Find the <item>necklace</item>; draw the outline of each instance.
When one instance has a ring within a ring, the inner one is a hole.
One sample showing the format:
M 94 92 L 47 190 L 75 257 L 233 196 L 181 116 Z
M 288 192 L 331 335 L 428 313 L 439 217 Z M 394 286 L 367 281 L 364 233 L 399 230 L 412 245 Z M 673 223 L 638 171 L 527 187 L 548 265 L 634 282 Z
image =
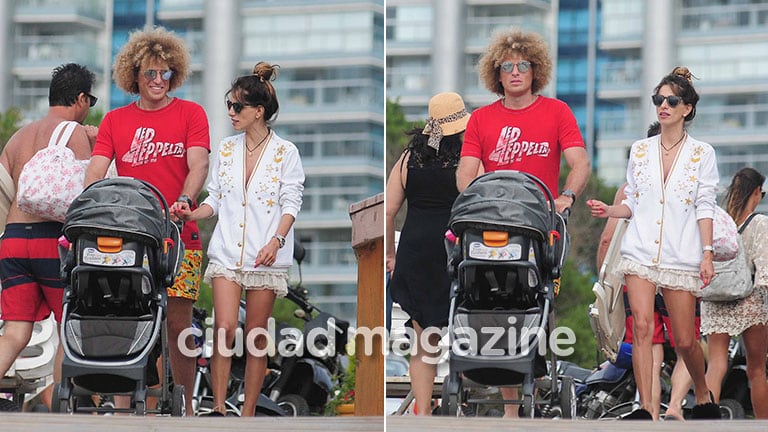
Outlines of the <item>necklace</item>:
M 257 150 L 267 139 L 271 134 L 271 130 L 268 129 L 268 132 L 262 140 L 252 148 L 248 147 L 247 141 L 246 139 L 245 145 L 249 156 L 253 154 L 253 152 Z
M 664 156 L 668 156 L 672 150 L 678 146 L 683 141 L 686 136 L 686 132 L 684 131 L 681 137 L 675 144 L 668 148 L 665 146 L 661 140 L 661 136 L 659 140 L 660 145 L 664 150 Z

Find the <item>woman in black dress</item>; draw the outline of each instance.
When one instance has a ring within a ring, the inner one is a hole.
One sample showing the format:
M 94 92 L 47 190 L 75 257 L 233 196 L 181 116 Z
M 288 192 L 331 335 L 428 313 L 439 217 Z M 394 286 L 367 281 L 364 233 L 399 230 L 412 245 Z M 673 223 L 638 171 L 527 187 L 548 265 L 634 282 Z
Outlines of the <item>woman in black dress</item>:
M 409 131 L 410 142 L 391 171 L 386 188 L 386 269 L 393 274 L 388 286 L 392 298 L 411 317 L 407 324 L 414 329 L 416 351 L 411 350 L 410 365 L 411 384 L 415 397 L 418 414 L 429 416 L 433 382 L 435 377 L 439 337 L 436 331 L 422 341 L 422 333 L 430 327 L 444 327 L 448 321 L 450 294 L 450 283 L 447 273 L 447 258 L 444 243 L 444 238 L 452 205 L 458 194 L 455 175 L 461 151 L 462 139 L 469 117 L 461 96 L 455 93 L 439 93 L 429 101 L 429 118 L 425 127 Z M 401 232 L 396 254 L 394 245 L 395 217 L 406 199 L 408 203 L 407 216 Z

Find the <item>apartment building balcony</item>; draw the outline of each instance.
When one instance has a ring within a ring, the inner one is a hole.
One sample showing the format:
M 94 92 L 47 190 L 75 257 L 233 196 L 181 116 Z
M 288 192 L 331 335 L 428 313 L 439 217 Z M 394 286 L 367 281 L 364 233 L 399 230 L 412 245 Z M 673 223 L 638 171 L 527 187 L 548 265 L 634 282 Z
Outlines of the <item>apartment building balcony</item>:
M 742 36 L 752 33 L 765 33 L 768 26 L 768 5 L 764 2 L 759 2 L 740 4 L 720 4 L 723 2 L 714 2 L 710 5 L 695 4 L 696 6 L 681 8 L 680 14 L 682 34 L 700 37 L 704 36 L 709 37 L 714 35 L 735 34 Z
M 611 92 L 623 92 L 636 90 L 642 82 L 643 72 L 643 64 L 641 60 L 636 59 L 625 60 L 605 63 L 600 66 L 600 70 L 598 74 L 598 87 L 601 94 L 599 95 L 602 99 L 606 93 L 605 97 L 609 97 Z
M 42 74 L 46 78 L 50 78 L 50 71 L 64 61 L 78 63 L 86 66 L 92 71 L 97 74 L 101 73 L 103 69 L 101 60 L 103 55 L 99 44 L 94 35 L 86 37 L 79 35 L 57 35 L 55 36 L 16 36 L 14 43 L 15 55 L 13 73 L 19 76 Z
M 647 126 L 641 123 L 642 116 L 639 110 L 630 110 L 626 111 L 611 111 L 598 113 L 598 135 L 600 140 L 613 140 L 622 141 L 630 143 L 644 136 L 643 132 Z
M 65 23 L 103 29 L 105 24 L 106 10 L 105 2 L 101 0 L 27 0 L 17 2 L 14 11 L 14 21 L 18 23 Z
M 354 79 L 323 80 L 313 81 L 290 81 L 277 85 L 277 91 L 280 96 L 281 110 L 286 114 L 281 114 L 281 118 L 303 117 L 307 114 L 325 113 L 337 117 L 365 119 L 372 113 L 379 114 L 383 113 L 384 101 L 382 83 L 372 78 L 358 78 Z
M 700 135 L 705 134 L 717 139 L 724 139 L 724 142 L 735 142 L 741 144 L 753 137 L 759 142 L 767 143 L 764 138 L 768 135 L 768 104 L 748 104 L 744 105 L 712 106 L 707 107 L 699 106 L 694 124 L 691 129 Z
M 157 18 L 164 21 L 177 20 L 202 19 L 205 15 L 205 0 L 159 0 L 157 8 Z
M 466 46 L 469 51 L 480 51 L 486 47 L 495 32 L 507 30 L 516 27 L 526 31 L 532 31 L 544 36 L 550 33 L 547 28 L 546 17 L 540 10 L 535 11 L 538 15 L 525 14 L 525 12 L 513 10 L 511 6 L 504 6 L 502 11 L 485 16 L 472 16 L 478 11 L 470 12 L 466 20 L 465 28 Z

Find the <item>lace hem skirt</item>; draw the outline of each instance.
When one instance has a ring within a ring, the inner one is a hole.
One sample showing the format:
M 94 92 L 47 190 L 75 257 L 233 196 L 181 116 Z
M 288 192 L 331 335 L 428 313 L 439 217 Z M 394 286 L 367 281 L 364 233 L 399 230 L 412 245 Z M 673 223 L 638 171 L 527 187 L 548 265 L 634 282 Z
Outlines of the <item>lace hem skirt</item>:
M 677 290 L 687 291 L 696 297 L 701 297 L 701 281 L 697 272 L 672 269 L 662 269 L 657 267 L 647 266 L 626 258 L 621 257 L 614 271 L 614 273 L 622 277 L 627 274 L 635 275 L 656 285 L 656 294 L 660 293 L 662 288 Z
M 273 270 L 269 271 L 252 271 L 232 270 L 218 264 L 209 262 L 203 278 L 204 281 L 210 284 L 213 277 L 222 277 L 226 279 L 239 284 L 246 290 L 263 290 L 267 289 L 275 291 L 277 297 L 286 297 L 288 289 L 288 271 Z
M 701 333 L 705 335 L 716 333 L 727 334 L 734 336 L 740 335 L 747 329 L 755 325 L 765 325 L 768 321 L 768 294 L 764 286 L 756 286 L 750 295 L 743 299 L 729 302 L 717 302 L 701 301 Z

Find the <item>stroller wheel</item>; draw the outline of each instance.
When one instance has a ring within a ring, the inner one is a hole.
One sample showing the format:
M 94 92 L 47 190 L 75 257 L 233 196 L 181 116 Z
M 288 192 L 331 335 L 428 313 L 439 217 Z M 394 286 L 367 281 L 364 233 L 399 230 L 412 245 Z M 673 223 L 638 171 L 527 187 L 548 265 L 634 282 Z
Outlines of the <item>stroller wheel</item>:
M 462 384 L 461 377 L 456 373 L 449 373 L 445 378 L 442 385 L 442 393 L 441 414 L 448 416 L 459 416 L 461 411 L 460 408 L 461 404 Z
M 185 387 L 182 385 L 174 385 L 171 396 L 171 417 L 182 417 L 186 415 Z
M 745 410 L 741 403 L 736 400 L 732 399 L 720 399 L 719 406 L 722 418 L 732 420 L 745 418 Z
M 61 398 L 60 394 L 61 392 L 61 384 L 56 383 L 53 388 L 51 404 L 51 413 L 69 413 L 70 409 L 70 403 L 69 399 L 65 398 Z
M 533 397 L 532 395 L 523 395 L 523 402 L 522 406 L 523 410 L 523 414 L 522 417 L 527 418 L 534 418 L 534 414 Z
M 135 404 L 135 414 L 138 416 L 146 416 L 146 405 L 145 401 L 136 401 Z

